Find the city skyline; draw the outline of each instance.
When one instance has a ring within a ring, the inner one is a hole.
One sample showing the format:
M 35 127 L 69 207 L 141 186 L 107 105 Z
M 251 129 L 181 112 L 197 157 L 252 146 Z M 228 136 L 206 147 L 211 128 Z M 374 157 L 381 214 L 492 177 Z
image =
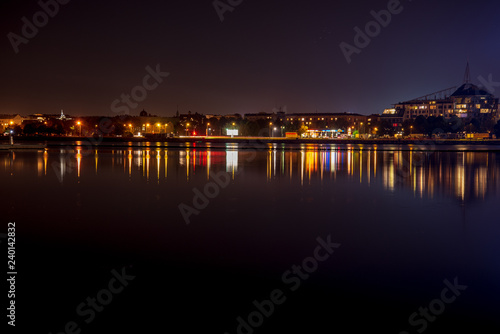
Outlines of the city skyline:
M 3 3 L 1 30 L 4 35 L 1 66 L 4 77 L 2 84 L 0 114 L 58 114 L 62 108 L 66 114 L 79 116 L 102 115 L 111 116 L 125 114 L 136 115 L 143 109 L 160 116 L 172 116 L 178 109 L 180 113 L 221 114 L 271 112 L 273 108 L 286 107 L 288 113 L 311 112 L 355 113 L 365 115 L 379 113 L 394 104 L 462 83 L 464 65 L 469 59 L 471 66 L 471 82 L 495 91 L 500 73 L 494 64 L 500 50 L 491 42 L 500 30 L 494 19 L 500 5 L 493 1 L 441 3 L 394 1 L 295 4 L 278 1 L 267 4 L 243 2 L 229 10 L 215 9 L 214 3 L 145 5 L 138 3 L 57 2 L 48 0 L 39 2 Z M 28 26 L 35 21 L 39 24 L 30 36 Z M 122 94 L 139 97 L 126 103 Z

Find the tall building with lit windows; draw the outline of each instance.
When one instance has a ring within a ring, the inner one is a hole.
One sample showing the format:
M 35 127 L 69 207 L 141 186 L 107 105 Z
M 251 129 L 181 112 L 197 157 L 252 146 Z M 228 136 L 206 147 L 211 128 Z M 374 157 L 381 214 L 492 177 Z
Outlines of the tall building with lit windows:
M 499 117 L 499 99 L 495 97 L 487 91 L 475 85 L 470 82 L 470 76 L 469 63 L 467 65 L 464 82 L 459 88 L 453 87 L 434 93 L 408 101 L 399 103 L 394 105 L 394 110 L 403 117 L 403 120 L 413 120 L 419 116 L 429 117 L 434 116 L 450 117 L 454 115 L 461 118 L 468 119 L 484 117 L 489 117 L 495 120 Z
M 453 103 L 449 98 L 444 98 L 446 99 L 414 100 L 405 102 L 401 102 L 395 105 L 395 109 L 398 111 L 402 111 L 404 121 L 414 119 L 420 116 L 428 117 L 433 116 L 437 117 L 441 116 L 446 117 L 450 117 L 453 113 L 454 108 Z
M 461 118 L 477 118 L 483 116 L 491 116 L 495 118 L 497 117 L 499 99 L 494 97 L 494 96 L 485 90 L 478 87 L 470 83 L 465 83 L 451 95 L 450 99 L 453 103 L 453 114 Z

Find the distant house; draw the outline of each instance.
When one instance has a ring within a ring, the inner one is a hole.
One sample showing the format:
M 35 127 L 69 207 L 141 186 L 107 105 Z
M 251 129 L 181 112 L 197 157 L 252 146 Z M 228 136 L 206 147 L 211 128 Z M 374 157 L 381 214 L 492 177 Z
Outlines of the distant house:
M 17 114 L 13 115 L 0 115 L 0 125 L 5 126 L 16 126 L 21 125 L 23 121 L 25 118 L 19 115 L 20 114 Z

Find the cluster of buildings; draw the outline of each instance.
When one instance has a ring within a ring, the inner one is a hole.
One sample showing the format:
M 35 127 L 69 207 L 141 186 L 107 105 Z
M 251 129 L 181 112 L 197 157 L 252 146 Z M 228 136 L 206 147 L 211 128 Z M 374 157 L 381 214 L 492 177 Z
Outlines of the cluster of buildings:
M 389 120 L 395 124 L 400 124 L 405 121 L 414 120 L 419 116 L 428 117 L 432 116 L 439 117 L 450 118 L 454 116 L 469 121 L 473 119 L 490 119 L 497 122 L 500 116 L 499 107 L 499 99 L 489 92 L 471 83 L 469 65 L 467 65 L 464 82 L 460 87 L 454 87 L 411 100 L 395 104 L 393 108 L 387 109 L 383 112 L 382 117 Z
M 194 113 L 178 114 L 173 117 L 161 117 L 150 114 L 143 110 L 138 116 L 128 116 L 124 123 L 125 129 L 135 135 L 158 134 L 170 134 L 190 136 L 203 135 L 239 135 L 238 131 L 243 123 L 256 122 L 265 130 L 261 134 L 275 137 L 284 136 L 289 131 L 298 132 L 302 129 L 307 137 L 335 137 L 342 133 L 349 134 L 356 132 L 368 133 L 373 130 L 372 125 L 379 120 L 380 115 L 369 116 L 349 113 L 298 113 L 288 114 L 282 111 L 265 112 L 246 114 L 215 115 Z M 75 123 L 75 134 L 89 135 L 89 130 L 99 126 L 88 124 L 90 120 L 86 117 L 74 119 L 65 115 L 62 111 L 60 115 L 46 115 L 38 114 L 26 116 L 14 115 L 0 115 L 0 126 L 3 126 L 3 132 L 18 126 L 22 127 L 27 123 L 47 123 L 51 120 L 69 121 Z
M 144 110 L 137 116 L 129 116 L 124 125 L 126 130 L 135 135 L 154 134 L 184 135 L 188 136 L 199 135 L 238 135 L 238 127 L 245 123 L 256 122 L 263 131 L 269 130 L 269 136 L 283 136 L 287 133 L 298 133 L 302 136 L 316 138 L 352 136 L 352 134 L 373 135 L 377 134 L 378 126 L 383 123 L 389 124 L 394 128 L 401 129 L 404 123 L 413 121 L 420 116 L 427 118 L 432 116 L 445 118 L 458 117 L 466 122 L 474 119 L 498 121 L 500 115 L 499 108 L 499 99 L 487 91 L 471 83 L 468 63 L 463 84 L 459 88 L 454 87 L 408 101 L 393 104 L 393 108 L 387 109 L 381 114 L 364 115 L 349 113 L 289 113 L 280 108 L 268 113 L 262 112 L 258 113 L 223 115 L 206 115 L 197 113 L 177 114 L 173 117 L 159 117 L 148 113 Z M 42 115 L 38 114 L 25 117 L 18 115 L 0 115 L 0 131 L 4 132 L 17 126 L 21 126 L 26 122 L 46 122 L 50 119 L 65 121 L 71 121 L 61 110 L 61 115 Z M 78 124 L 81 130 L 86 118 L 82 117 Z M 92 132 L 93 126 L 88 129 Z
M 42 122 L 46 121 L 50 119 L 67 120 L 71 120 L 72 118 L 67 118 L 63 111 L 61 111 L 61 114 L 34 114 L 26 116 L 22 116 L 18 114 L 0 114 L 0 126 L 7 127 L 11 127 L 20 126 L 26 122 Z
M 380 120 L 380 115 L 375 114 L 369 115 L 364 115 L 352 113 L 293 113 L 289 114 L 281 112 L 269 113 L 245 114 L 244 118 L 250 121 L 259 122 L 267 121 L 272 128 L 272 132 L 277 131 L 282 134 L 279 130 L 284 129 L 289 131 L 294 130 L 300 132 L 304 137 L 319 138 L 323 138 L 345 136 L 349 136 L 354 133 L 373 133 L 376 129 L 377 124 Z

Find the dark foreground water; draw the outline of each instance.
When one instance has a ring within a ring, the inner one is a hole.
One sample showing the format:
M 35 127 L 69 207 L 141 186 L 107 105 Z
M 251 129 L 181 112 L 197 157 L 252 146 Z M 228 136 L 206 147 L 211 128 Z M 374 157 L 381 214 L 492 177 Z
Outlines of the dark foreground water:
M 484 151 L 421 151 L 415 148 L 401 150 L 391 147 L 328 147 L 313 145 L 298 147 L 272 145 L 257 150 L 230 144 L 225 147 L 141 148 L 50 148 L 46 151 L 0 152 L 2 233 L 6 233 L 8 222 L 16 222 L 16 330 L 20 333 L 131 333 L 444 333 L 494 333 L 500 331 L 500 153 Z M 7 240 L 3 237 L 1 247 L 7 265 Z M 4 311 L 8 303 L 6 285 L 2 299 Z

